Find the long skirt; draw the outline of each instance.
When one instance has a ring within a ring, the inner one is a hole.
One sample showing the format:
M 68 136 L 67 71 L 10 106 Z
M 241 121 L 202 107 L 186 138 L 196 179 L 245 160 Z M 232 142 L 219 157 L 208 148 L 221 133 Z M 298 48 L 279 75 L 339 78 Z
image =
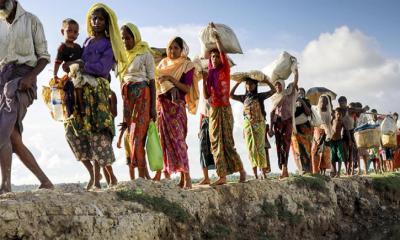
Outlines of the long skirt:
M 276 144 L 278 159 L 278 165 L 281 170 L 283 165 L 287 166 L 288 162 L 290 148 L 291 142 L 291 137 L 293 128 L 292 125 L 292 119 L 284 120 L 284 121 L 279 118 L 278 118 L 275 123 L 274 125 L 274 129 Z
M 67 141 L 69 144 L 77 160 L 81 161 L 92 160 L 96 161 L 102 166 L 106 166 L 111 164 L 115 161 L 115 157 L 112 146 L 112 142 L 115 131 L 114 120 L 109 108 L 109 96 L 111 92 L 108 80 L 101 78 L 97 78 L 97 86 L 93 87 L 89 85 L 84 85 L 83 89 L 84 114 L 82 115 L 78 113 L 78 106 L 74 107 L 73 117 L 65 123 L 65 128 Z
M 211 145 L 209 133 L 209 121 L 208 117 L 203 117 L 201 120 L 201 124 L 199 136 L 200 144 L 200 160 L 201 166 L 202 168 L 215 169 L 215 164 L 213 156 L 211 152 Z
M 174 104 L 168 97 L 161 95 L 157 98 L 158 103 L 157 105 L 158 119 L 157 124 L 163 153 L 164 171 L 169 174 L 177 172 L 189 172 L 188 147 L 186 143 L 187 129 L 187 118 L 185 106 L 185 102 L 181 100 Z
M 113 136 L 109 132 L 105 132 L 93 133 L 90 135 L 76 135 L 72 127 L 68 126 L 70 127 L 66 127 L 66 139 L 75 157 L 79 161 L 97 161 L 100 166 L 104 166 L 111 165 L 115 160 L 115 158 L 112 146 L 112 142 Z
M 244 134 L 250 162 L 251 162 L 253 169 L 254 167 L 263 168 L 268 168 L 267 157 L 265 147 L 265 122 L 251 123 L 248 119 L 244 119 Z
M 313 137 L 313 129 L 310 127 L 306 125 L 301 125 L 297 126 L 298 130 L 297 133 L 292 135 L 292 148 L 295 164 L 299 172 L 305 171 L 306 172 L 311 172 L 311 148 Z
M 145 81 L 140 83 L 133 83 L 124 85 L 122 90 L 122 94 L 124 106 L 124 122 L 128 123 L 129 135 L 130 157 L 130 163 L 132 167 L 144 168 L 146 167 L 145 144 L 147 135 L 147 131 L 149 126 L 150 120 L 150 108 L 151 102 L 150 89 Z
M 330 150 L 325 141 L 326 137 L 325 131 L 324 130 L 317 127 L 315 128 L 314 129 L 314 133 L 311 152 L 312 168 L 312 172 L 317 174 L 320 170 L 325 169 L 330 169 L 331 167 L 330 154 Z
M 234 121 L 231 106 L 227 106 L 223 107 L 210 107 L 210 124 L 209 128 L 210 136 L 211 147 L 211 151 L 214 157 L 215 162 L 218 176 L 223 177 L 230 174 L 244 170 L 243 169 L 243 165 L 239 155 L 236 150 L 235 147 L 233 135 L 233 127 Z

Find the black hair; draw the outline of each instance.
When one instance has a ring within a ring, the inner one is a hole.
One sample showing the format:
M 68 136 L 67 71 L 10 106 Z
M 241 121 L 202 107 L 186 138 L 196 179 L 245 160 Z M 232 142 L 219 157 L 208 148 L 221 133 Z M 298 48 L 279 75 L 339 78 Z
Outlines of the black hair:
M 393 115 L 398 117 L 399 116 L 397 112 L 393 113 Z
M 246 95 L 255 95 L 257 96 L 258 92 L 258 81 L 255 80 L 250 78 L 245 78 L 246 85 L 247 83 L 251 83 L 255 84 L 256 87 L 255 88 L 253 91 L 254 92 L 249 92 L 246 88 Z M 257 100 L 258 101 L 259 101 L 260 106 L 262 114 L 266 120 L 266 113 L 265 109 L 264 100 L 261 99 L 257 97 Z
M 218 55 L 220 54 L 219 50 L 216 48 L 215 48 L 209 51 L 210 56 L 213 52 L 214 53 Z
M 299 88 L 298 90 L 299 92 L 302 91 L 306 92 L 307 91 L 303 88 Z
M 371 112 L 373 113 L 377 113 L 377 110 L 376 109 L 372 109 Z
M 100 7 L 101 8 L 97 8 L 94 10 L 93 11 L 91 15 L 92 15 L 97 12 L 101 13 L 105 20 L 105 27 L 106 35 L 110 34 L 109 33 L 110 17 L 106 10 L 104 8 Z
M 127 25 L 123 25 L 121 28 L 121 30 L 123 30 L 127 32 L 133 39 L 135 38 L 134 35 L 131 30 Z
M 67 27 L 69 25 L 75 25 L 79 26 L 78 22 L 73 19 L 69 18 L 65 19 L 62 21 L 62 27 L 63 29 Z
M 182 38 L 181 37 L 177 37 L 171 42 L 175 42 L 182 50 L 184 47 L 184 42 Z
M 347 98 L 344 96 L 342 96 L 338 98 L 338 102 L 342 102 L 346 101 L 347 103 Z

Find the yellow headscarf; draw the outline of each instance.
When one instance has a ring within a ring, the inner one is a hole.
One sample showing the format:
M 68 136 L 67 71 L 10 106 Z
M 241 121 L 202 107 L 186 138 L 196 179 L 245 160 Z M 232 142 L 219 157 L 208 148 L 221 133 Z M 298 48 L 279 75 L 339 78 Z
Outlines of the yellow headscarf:
M 122 68 L 120 72 L 119 70 L 120 76 L 121 81 L 129 65 L 132 63 L 136 56 L 141 55 L 142 55 L 147 52 L 153 54 L 153 52 L 150 48 L 147 42 L 142 41 L 141 35 L 137 26 L 131 23 L 128 23 L 124 25 L 124 26 L 128 27 L 132 33 L 134 38 L 135 43 L 134 47 L 130 50 L 126 50 L 127 60 L 124 65 L 120 65 Z
M 118 65 L 118 69 L 123 69 L 119 66 L 125 65 L 127 60 L 124 48 L 120 34 L 116 15 L 112 9 L 105 5 L 100 3 L 95 3 L 97 4 L 92 5 L 88 11 L 86 16 L 87 32 L 89 36 L 93 36 L 93 30 L 91 24 L 91 16 L 94 11 L 101 8 L 105 10 L 109 16 L 109 32 L 108 32 L 111 43 L 114 56 L 115 60 L 116 60 Z
M 189 48 L 185 41 L 183 41 L 183 47 L 182 52 L 180 57 L 176 59 L 172 59 L 169 50 L 170 45 L 174 42 L 177 37 L 173 37 L 170 41 L 167 46 L 167 57 L 161 60 L 157 68 L 157 76 L 163 76 L 168 75 L 173 77 L 178 80 L 179 80 L 184 73 L 186 73 L 195 68 L 194 64 L 188 59 Z M 199 98 L 198 78 L 194 76 L 192 84 L 190 88 L 190 92 L 187 94 L 185 96 L 186 103 L 189 113 L 196 114 L 198 106 Z M 175 86 L 169 82 L 164 82 L 160 84 L 157 80 L 156 84 L 159 94 L 165 93 Z

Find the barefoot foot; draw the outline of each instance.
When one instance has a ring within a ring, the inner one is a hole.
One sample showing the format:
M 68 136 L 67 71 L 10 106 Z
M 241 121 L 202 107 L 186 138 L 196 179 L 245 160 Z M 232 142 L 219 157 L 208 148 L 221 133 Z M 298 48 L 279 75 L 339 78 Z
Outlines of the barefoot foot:
M 47 182 L 42 182 L 40 186 L 39 185 L 38 189 L 52 189 L 50 190 L 54 189 L 54 185 L 49 181 L 45 181 Z
M 205 178 L 203 179 L 199 182 L 199 185 L 209 185 L 210 184 L 210 180 L 207 178 L 208 179 Z
M 220 177 L 218 180 L 211 184 L 213 186 L 226 184 L 227 183 L 226 178 L 227 177 Z

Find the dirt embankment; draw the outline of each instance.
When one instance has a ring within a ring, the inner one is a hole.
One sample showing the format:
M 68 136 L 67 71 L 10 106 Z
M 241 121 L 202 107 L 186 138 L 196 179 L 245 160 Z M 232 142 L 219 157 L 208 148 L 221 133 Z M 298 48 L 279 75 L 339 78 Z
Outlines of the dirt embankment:
M 393 174 L 383 177 L 363 178 L 359 177 L 335 179 L 320 177 L 292 177 L 285 181 L 271 180 L 254 180 L 241 184 L 230 184 L 223 186 L 198 188 L 188 191 L 177 188 L 174 182 L 163 181 L 159 183 L 141 180 L 121 184 L 114 189 L 95 192 L 86 192 L 78 185 L 69 184 L 60 186 L 54 191 L 45 190 L 7 194 L 0 197 L 0 239 L 184 239 L 358 239 L 400 239 L 400 175 Z

